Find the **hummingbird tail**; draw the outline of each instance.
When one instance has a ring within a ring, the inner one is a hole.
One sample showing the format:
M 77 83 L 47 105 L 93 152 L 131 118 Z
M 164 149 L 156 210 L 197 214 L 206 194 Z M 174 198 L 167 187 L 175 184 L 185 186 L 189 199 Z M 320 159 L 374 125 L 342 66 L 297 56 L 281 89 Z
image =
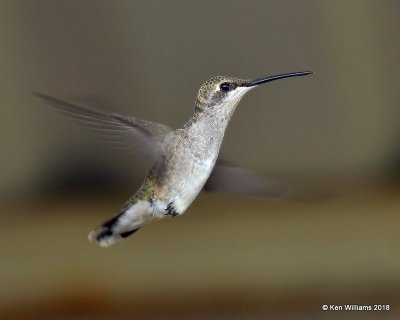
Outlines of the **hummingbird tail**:
M 90 241 L 97 241 L 101 247 L 107 247 L 122 239 L 127 237 L 139 230 L 141 226 L 137 226 L 133 228 L 129 228 L 129 226 L 125 226 L 121 218 L 125 215 L 126 211 L 122 211 L 114 216 L 92 231 L 90 232 L 88 237 Z

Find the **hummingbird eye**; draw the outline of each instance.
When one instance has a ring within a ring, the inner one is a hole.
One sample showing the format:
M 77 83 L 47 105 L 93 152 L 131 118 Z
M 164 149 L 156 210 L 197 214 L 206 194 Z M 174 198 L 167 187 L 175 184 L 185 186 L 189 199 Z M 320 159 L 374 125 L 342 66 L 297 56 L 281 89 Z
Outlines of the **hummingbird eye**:
M 220 86 L 220 91 L 227 92 L 231 90 L 232 88 L 231 84 L 226 82 L 225 83 L 221 83 Z

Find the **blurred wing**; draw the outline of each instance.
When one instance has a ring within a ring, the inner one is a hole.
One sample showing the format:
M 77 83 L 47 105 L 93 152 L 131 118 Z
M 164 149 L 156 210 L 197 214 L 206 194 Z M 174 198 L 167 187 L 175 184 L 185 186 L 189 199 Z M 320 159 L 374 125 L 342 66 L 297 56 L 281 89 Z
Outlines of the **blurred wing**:
M 213 170 L 204 188 L 206 191 L 226 193 L 230 193 L 253 196 L 279 198 L 289 195 L 290 190 L 275 182 L 266 180 L 251 170 L 250 169 L 238 166 L 225 164 L 219 161 L 218 161 Z
M 50 104 L 62 113 L 69 116 L 88 127 L 97 133 L 101 134 L 106 140 L 127 146 L 136 148 L 141 153 L 151 157 L 153 159 L 157 159 L 160 155 L 164 153 L 164 141 L 167 135 L 174 134 L 172 129 L 164 125 L 143 120 L 136 119 L 132 117 L 127 117 L 117 114 L 104 112 L 74 104 L 49 96 L 39 93 L 34 94 Z

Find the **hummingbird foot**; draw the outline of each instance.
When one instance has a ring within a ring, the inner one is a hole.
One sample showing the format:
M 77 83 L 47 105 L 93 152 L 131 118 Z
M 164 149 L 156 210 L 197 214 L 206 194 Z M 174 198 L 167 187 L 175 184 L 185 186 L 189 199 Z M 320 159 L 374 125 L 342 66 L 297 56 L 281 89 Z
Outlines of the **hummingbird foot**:
M 165 210 L 165 215 L 171 215 L 173 217 L 177 216 L 180 213 L 175 209 L 174 204 L 172 200 L 171 202 L 169 202 L 166 209 Z

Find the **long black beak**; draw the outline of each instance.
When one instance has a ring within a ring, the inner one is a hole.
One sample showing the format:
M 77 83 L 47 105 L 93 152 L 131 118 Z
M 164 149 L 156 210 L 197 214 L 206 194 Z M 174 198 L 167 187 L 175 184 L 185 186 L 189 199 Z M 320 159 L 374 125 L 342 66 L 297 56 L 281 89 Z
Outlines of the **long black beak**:
M 300 76 L 304 76 L 314 73 L 310 71 L 302 71 L 300 72 L 296 72 L 283 74 L 270 76 L 256 79 L 243 85 L 243 86 L 250 87 L 254 86 L 268 82 L 285 78 L 292 77 Z

